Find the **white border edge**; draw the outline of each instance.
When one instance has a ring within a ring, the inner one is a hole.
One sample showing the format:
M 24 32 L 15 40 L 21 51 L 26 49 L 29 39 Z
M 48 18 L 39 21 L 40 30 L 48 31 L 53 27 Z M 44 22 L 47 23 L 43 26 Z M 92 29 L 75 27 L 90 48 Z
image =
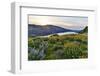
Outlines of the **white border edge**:
M 11 72 L 15 74 L 17 74 L 21 72 L 20 67 L 20 54 L 19 56 L 20 52 L 20 20 L 17 19 L 20 19 L 20 7 L 21 5 L 19 3 L 13 2 L 11 4 Z
M 13 3 L 15 2 L 11 3 L 11 72 L 14 73 L 15 71 L 15 50 L 14 52 L 15 48 L 15 34 L 14 36 L 15 32 L 14 29 L 15 31 L 15 25 L 14 27 L 15 23 L 15 12 L 14 7 L 15 9 L 15 3 Z

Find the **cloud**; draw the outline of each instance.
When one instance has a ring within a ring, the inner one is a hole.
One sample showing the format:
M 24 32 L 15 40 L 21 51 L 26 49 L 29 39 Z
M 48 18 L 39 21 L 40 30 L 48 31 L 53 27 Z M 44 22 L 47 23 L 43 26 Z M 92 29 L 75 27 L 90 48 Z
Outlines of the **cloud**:
M 50 24 L 58 26 L 65 28 L 78 29 L 82 29 L 86 26 L 88 25 L 88 17 L 73 17 L 75 16 L 71 17 L 68 16 L 64 17 L 59 16 L 61 17 L 58 16 L 38 16 L 30 15 L 29 18 L 29 24 L 36 24 L 43 25 Z

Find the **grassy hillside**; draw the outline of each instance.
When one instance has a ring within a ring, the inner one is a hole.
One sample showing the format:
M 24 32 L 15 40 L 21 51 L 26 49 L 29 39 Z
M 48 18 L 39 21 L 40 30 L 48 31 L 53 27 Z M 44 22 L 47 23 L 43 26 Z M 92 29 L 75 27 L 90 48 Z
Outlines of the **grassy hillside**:
M 87 44 L 88 40 L 86 39 L 88 39 L 86 34 L 83 33 L 86 32 L 87 32 L 87 26 L 80 34 L 64 35 L 58 36 L 60 35 L 53 35 L 49 37 L 37 37 L 39 36 L 35 37 L 29 37 L 28 40 L 28 59 L 31 60 L 44 60 L 59 59 L 72 59 L 87 58 L 88 56 L 88 50 L 87 46 L 88 42 Z

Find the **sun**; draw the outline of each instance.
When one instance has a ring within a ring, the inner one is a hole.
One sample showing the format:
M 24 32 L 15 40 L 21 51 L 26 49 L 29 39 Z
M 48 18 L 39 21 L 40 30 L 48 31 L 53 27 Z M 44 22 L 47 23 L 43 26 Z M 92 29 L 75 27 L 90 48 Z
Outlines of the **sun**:
M 29 16 L 29 23 L 32 24 L 43 25 L 41 26 L 45 25 L 53 23 L 52 22 L 51 18 L 47 16 Z
M 39 24 L 42 25 L 46 25 L 50 23 L 50 21 L 46 18 L 43 18 L 39 19 Z
M 46 25 L 50 23 L 50 21 L 47 17 L 43 17 L 38 19 L 38 23 L 41 25 Z

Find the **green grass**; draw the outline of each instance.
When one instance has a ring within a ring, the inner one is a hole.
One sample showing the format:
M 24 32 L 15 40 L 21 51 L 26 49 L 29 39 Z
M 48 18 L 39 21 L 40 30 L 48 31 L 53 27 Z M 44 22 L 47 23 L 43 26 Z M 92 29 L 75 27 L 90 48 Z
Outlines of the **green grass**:
M 28 40 L 28 60 L 44 60 L 59 59 L 77 59 L 84 58 L 88 58 L 88 49 L 87 44 L 88 46 L 88 41 L 87 34 L 73 34 L 71 35 L 60 35 L 62 36 L 57 35 L 53 35 L 49 37 L 29 37 Z

